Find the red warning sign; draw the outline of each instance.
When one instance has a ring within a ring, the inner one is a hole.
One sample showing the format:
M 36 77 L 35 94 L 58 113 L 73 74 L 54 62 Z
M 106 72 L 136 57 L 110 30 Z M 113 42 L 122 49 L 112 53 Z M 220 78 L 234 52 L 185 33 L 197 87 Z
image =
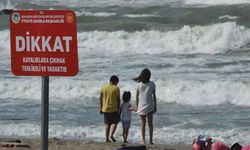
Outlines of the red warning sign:
M 75 12 L 68 10 L 18 10 L 12 12 L 10 16 L 10 24 L 11 46 L 11 68 L 14 75 L 21 76 L 73 76 L 77 74 L 78 70 L 77 40 L 76 19 Z

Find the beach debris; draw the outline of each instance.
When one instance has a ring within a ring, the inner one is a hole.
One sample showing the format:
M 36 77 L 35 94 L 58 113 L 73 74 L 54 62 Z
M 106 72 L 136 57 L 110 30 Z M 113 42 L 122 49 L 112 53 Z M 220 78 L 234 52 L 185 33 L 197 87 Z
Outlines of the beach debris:
M 0 142 L 0 147 L 13 148 L 13 147 L 26 148 L 30 148 L 30 145 L 26 143 L 22 143 L 21 140 L 14 140 L 14 141 Z
M 146 150 L 146 146 L 145 145 L 133 146 L 126 146 L 124 145 L 119 148 L 115 150 Z

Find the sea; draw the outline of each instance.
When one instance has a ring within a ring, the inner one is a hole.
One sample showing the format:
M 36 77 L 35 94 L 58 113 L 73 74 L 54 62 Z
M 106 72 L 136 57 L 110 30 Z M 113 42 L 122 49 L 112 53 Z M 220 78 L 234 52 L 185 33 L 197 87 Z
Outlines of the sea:
M 229 146 L 236 142 L 243 145 L 250 144 L 250 17 L 250 0 L 53 0 L 0 0 L 0 9 L 57 10 L 65 9 L 75 11 L 77 18 L 77 27 L 79 71 L 75 77 L 50 77 L 49 104 L 49 138 L 86 141 L 105 141 L 103 117 L 99 112 L 99 94 L 101 86 L 108 83 L 111 75 L 117 75 L 120 80 L 119 85 L 121 94 L 125 91 L 132 91 L 131 105 L 135 108 L 135 99 L 136 83 L 132 79 L 140 74 L 142 69 L 149 68 L 152 74 L 151 79 L 156 85 L 156 90 L 158 111 L 154 115 L 154 143 L 159 144 L 192 144 L 192 140 L 202 133 L 211 136 L 214 142 L 219 141 L 223 142 Z M 0 137 L 5 138 L 40 138 L 41 126 L 41 76 L 16 76 L 12 74 L 11 67 L 9 15 L 1 13 L 0 18 Z M 141 142 L 140 123 L 139 115 L 133 112 L 131 128 L 129 132 L 128 141 L 132 143 Z M 115 137 L 118 141 L 122 141 L 122 130 L 121 123 L 119 123 Z M 146 139 L 148 140 L 148 128 L 146 128 Z

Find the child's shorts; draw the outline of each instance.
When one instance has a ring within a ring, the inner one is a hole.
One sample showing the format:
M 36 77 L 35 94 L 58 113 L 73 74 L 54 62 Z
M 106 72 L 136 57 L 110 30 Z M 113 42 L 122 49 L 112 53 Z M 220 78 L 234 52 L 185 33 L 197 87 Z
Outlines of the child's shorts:
M 129 129 L 130 128 L 131 120 L 122 120 L 122 123 L 123 129 Z

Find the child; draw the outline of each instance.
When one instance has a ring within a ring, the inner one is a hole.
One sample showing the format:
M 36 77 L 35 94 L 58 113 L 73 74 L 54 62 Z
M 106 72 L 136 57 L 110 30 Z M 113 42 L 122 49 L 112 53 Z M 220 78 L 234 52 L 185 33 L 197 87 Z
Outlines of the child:
M 198 136 L 198 138 L 193 140 L 193 143 L 192 150 L 211 150 L 212 140 L 213 139 L 209 136 L 205 134 L 202 134 Z M 228 149 L 222 149 L 227 147 L 225 146 L 227 145 L 223 145 L 223 143 L 216 142 L 213 146 L 215 148 L 217 148 L 212 150 L 230 150 Z
M 130 100 L 131 98 L 131 93 L 129 91 L 125 91 L 123 94 L 122 99 L 123 97 L 123 103 L 121 104 L 120 111 L 120 116 L 122 123 L 123 128 L 123 132 L 122 136 L 123 134 L 124 143 L 128 143 L 127 140 L 129 130 L 131 122 L 131 111 L 135 111 L 135 110 L 131 108 Z

